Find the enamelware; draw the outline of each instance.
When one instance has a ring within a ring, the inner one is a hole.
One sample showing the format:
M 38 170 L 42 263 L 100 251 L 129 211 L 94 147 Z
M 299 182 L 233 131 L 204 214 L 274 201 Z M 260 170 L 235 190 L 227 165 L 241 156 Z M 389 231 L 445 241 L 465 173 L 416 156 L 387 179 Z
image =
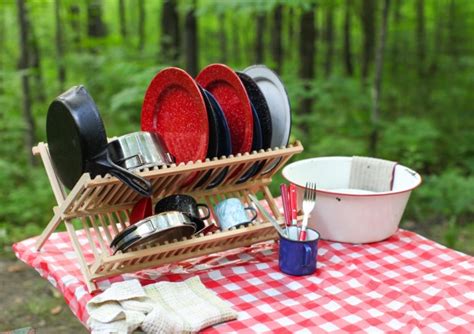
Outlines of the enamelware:
M 301 208 L 303 193 L 306 182 L 316 182 L 318 186 L 316 204 L 310 215 L 308 226 L 319 231 L 321 238 L 333 241 L 355 243 L 366 243 L 384 240 L 396 232 L 412 190 L 419 186 L 422 181 L 421 176 L 414 171 L 402 165 L 396 165 L 394 172 L 393 190 L 385 192 L 374 192 L 361 189 L 349 189 L 349 182 L 352 157 L 322 157 L 298 161 L 288 165 L 283 169 L 282 174 L 286 180 L 297 186 L 299 208 Z
M 215 98 L 209 91 L 203 90 L 208 99 L 216 117 L 218 128 L 218 136 L 219 140 L 218 151 L 218 157 L 224 156 L 228 156 L 232 154 L 232 146 L 230 130 L 227 120 L 223 111 L 217 100 Z
M 152 80 L 146 92 L 142 108 L 141 121 L 141 127 L 143 131 L 155 132 L 162 138 L 171 154 L 175 157 L 176 163 L 200 160 L 204 160 L 207 154 L 209 139 L 209 129 L 208 116 L 205 103 L 198 86 L 191 76 L 181 69 L 172 67 L 161 70 Z
M 308 229 L 306 239 L 303 241 L 291 239 L 284 235 L 280 234 L 279 245 L 279 265 L 280 271 L 290 275 L 296 276 L 311 275 L 316 271 L 317 265 L 317 261 L 318 243 L 320 236 L 316 230 Z M 290 234 L 294 234 L 297 233 L 297 227 L 289 227 Z
M 264 96 L 270 112 L 272 128 L 271 147 L 287 146 L 291 128 L 291 109 L 289 99 L 283 84 L 281 80 L 276 73 L 264 65 L 253 65 L 243 70 L 243 73 L 247 75 L 253 79 Z
M 202 89 L 202 92 L 205 98 L 209 102 L 206 102 L 206 108 L 212 109 L 212 113 L 215 118 L 216 134 L 217 153 L 211 157 L 217 157 L 228 156 L 232 154 L 232 148 L 230 132 L 225 116 L 220 106 L 213 96 L 209 91 Z M 215 187 L 222 183 L 229 169 L 225 168 L 209 183 L 206 189 L 210 189 Z M 208 171 L 195 186 L 195 188 L 201 187 L 209 178 L 212 171 Z M 208 158 L 211 158 L 208 151 Z M 209 137 L 212 137 L 211 133 Z
M 174 195 L 170 195 L 159 200 L 155 205 L 154 211 L 156 215 L 157 214 L 170 211 L 176 211 L 181 212 L 187 215 L 192 221 L 196 226 L 196 231 L 198 232 L 205 227 L 204 220 L 208 219 L 210 215 L 209 207 L 205 204 L 198 204 L 192 196 L 184 194 L 176 194 Z M 200 208 L 204 209 L 205 214 L 202 216 Z
M 245 207 L 242 203 L 239 198 L 228 198 L 218 203 L 215 207 L 215 211 L 220 228 L 224 231 L 229 229 L 238 227 L 242 226 L 246 226 L 254 221 L 257 217 L 257 211 L 252 207 Z M 248 216 L 247 211 L 252 213 L 251 217 Z
M 211 64 L 204 68 L 195 79 L 201 86 L 212 94 L 218 102 L 224 113 L 230 129 L 232 145 L 232 154 L 249 152 L 252 148 L 253 134 L 253 116 L 249 98 L 242 83 L 236 73 L 228 66 L 221 64 Z
M 253 136 L 252 151 L 258 151 L 263 148 L 261 127 L 259 117 L 252 103 L 251 104 L 252 108 L 254 125 L 253 130 Z M 237 183 L 242 183 L 246 181 L 257 173 L 261 169 L 262 163 L 255 163 L 250 167 L 238 181 Z
M 272 123 L 270 111 L 267 103 L 265 97 L 256 83 L 251 77 L 246 74 L 242 72 L 236 72 L 243 84 L 249 97 L 251 103 L 257 113 L 261 129 L 262 137 L 262 148 L 266 149 L 271 147 L 272 133 Z
M 207 153 L 207 158 L 213 158 L 219 156 L 219 128 L 218 119 L 216 113 L 211 105 L 211 103 L 207 95 L 205 94 L 203 89 L 198 85 L 200 91 L 203 97 L 207 111 L 209 127 L 209 139 Z

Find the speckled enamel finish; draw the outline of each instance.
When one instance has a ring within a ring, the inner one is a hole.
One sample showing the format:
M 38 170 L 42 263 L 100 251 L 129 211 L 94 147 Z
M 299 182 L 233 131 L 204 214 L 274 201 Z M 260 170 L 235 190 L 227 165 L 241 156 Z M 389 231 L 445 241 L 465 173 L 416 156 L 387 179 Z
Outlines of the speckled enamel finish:
M 200 160 L 205 160 L 207 152 L 209 137 L 209 129 L 207 112 L 205 103 L 197 85 L 191 76 L 181 69 L 170 67 L 159 72 L 152 80 L 145 94 L 141 117 L 141 127 L 143 131 L 149 131 L 158 133 L 164 141 L 170 152 L 175 158 L 177 163 Z
M 216 99 L 222 108 L 226 117 L 231 132 L 232 150 L 233 154 L 248 152 L 251 150 L 253 137 L 253 117 L 250 102 L 244 87 L 236 73 L 228 66 L 221 64 L 211 64 L 203 69 L 196 78 L 196 81 L 212 94 Z
M 262 134 L 262 144 L 264 149 L 271 148 L 272 130 L 272 123 L 270 111 L 264 96 L 260 89 L 256 83 L 251 77 L 244 73 L 240 72 L 236 72 L 243 84 L 245 88 L 250 100 L 258 115 L 260 125 Z

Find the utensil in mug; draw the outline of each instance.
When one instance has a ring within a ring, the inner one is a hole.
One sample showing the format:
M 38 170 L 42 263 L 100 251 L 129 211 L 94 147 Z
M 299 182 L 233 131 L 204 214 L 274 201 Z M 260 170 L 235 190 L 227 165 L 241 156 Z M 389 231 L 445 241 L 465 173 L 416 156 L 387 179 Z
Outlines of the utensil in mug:
M 306 240 L 306 233 L 308 222 L 310 212 L 314 209 L 316 198 L 316 183 L 307 182 L 304 193 L 302 206 L 304 215 L 303 218 L 302 227 L 299 236 L 299 240 L 302 241 Z
M 306 240 L 302 241 L 298 240 L 290 239 L 284 235 L 280 235 L 279 248 L 279 267 L 281 272 L 291 275 L 300 276 L 313 274 L 316 270 L 317 266 L 317 259 L 318 243 L 320 236 L 317 231 L 309 228 L 306 232 L 307 234 Z M 298 227 L 293 226 L 288 229 L 296 231 L 290 231 L 290 234 L 297 233 Z
M 257 217 L 257 211 L 252 207 L 244 207 L 239 198 L 229 198 L 218 203 L 215 207 L 215 211 L 218 221 L 221 230 L 227 230 L 234 227 L 245 226 L 253 222 Z M 249 218 L 246 211 L 250 211 L 253 212 L 253 217 Z
M 291 225 L 291 215 L 289 205 L 288 187 L 285 183 L 280 185 L 281 195 L 282 205 L 284 210 L 285 226 L 285 232 L 287 236 L 288 234 L 288 229 Z
M 176 194 L 165 197 L 158 201 L 155 205 L 155 214 L 170 211 L 178 211 L 183 213 L 189 216 L 196 226 L 196 233 L 203 229 L 205 225 L 203 221 L 209 218 L 210 214 L 209 207 L 205 204 L 198 204 L 195 199 L 191 196 L 183 194 Z M 203 217 L 200 213 L 199 208 L 204 208 L 206 211 Z
M 249 195 L 250 198 L 257 207 L 262 214 L 269 220 L 281 236 L 286 234 L 284 230 L 281 228 L 280 224 L 276 219 L 272 217 L 268 211 L 261 205 L 258 199 L 254 196 L 250 194 Z
M 289 203 L 291 222 L 291 226 L 297 226 L 297 190 L 295 185 L 294 184 L 290 184 L 288 189 L 289 193 L 288 195 L 289 197 Z M 296 229 L 297 230 L 291 229 L 292 233 L 295 233 L 291 235 L 288 235 L 293 239 L 297 240 L 299 235 L 299 231 L 300 230 Z

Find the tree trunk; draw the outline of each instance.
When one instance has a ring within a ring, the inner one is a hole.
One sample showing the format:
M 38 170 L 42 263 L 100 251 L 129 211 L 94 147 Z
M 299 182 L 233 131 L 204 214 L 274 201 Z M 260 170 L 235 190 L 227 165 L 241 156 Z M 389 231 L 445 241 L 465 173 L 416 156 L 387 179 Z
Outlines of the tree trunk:
M 80 50 L 81 48 L 81 38 L 80 9 L 79 5 L 75 4 L 69 5 L 71 31 L 72 29 L 73 33 L 73 39 L 72 37 L 74 47 L 76 51 Z
M 282 73 L 283 59 L 282 41 L 283 7 L 280 3 L 275 8 L 273 14 L 273 27 L 271 37 L 272 35 L 272 49 L 273 59 L 275 63 L 275 68 L 278 73 Z
M 56 60 L 58 68 L 59 91 L 62 92 L 64 91 L 65 82 L 66 78 L 66 73 L 64 63 L 64 54 L 63 33 L 61 19 L 60 11 L 61 5 L 61 0 L 55 0 L 55 24 L 56 34 L 55 32 L 56 46 L 57 60 Z
M 442 47 L 443 42 L 442 29 L 445 25 L 444 17 L 439 0 L 436 0 L 435 5 L 435 18 L 434 45 L 434 49 L 429 70 L 429 74 L 431 75 L 435 74 L 438 68 L 439 55 L 443 52 L 443 45 Z
M 362 59 L 362 64 L 361 73 L 364 83 L 367 78 L 369 73 L 370 66 L 373 60 L 374 53 L 375 33 L 375 0 L 363 0 L 362 5 L 362 11 L 361 15 L 362 23 L 363 36 Z
M 145 41 L 145 21 L 146 23 L 145 5 L 144 0 L 138 0 L 138 16 L 139 14 L 138 23 L 138 33 L 139 37 L 138 44 L 138 48 L 140 51 L 144 49 Z
M 426 49 L 425 15 L 424 0 L 416 0 L 416 18 L 417 16 L 416 25 L 416 34 L 417 56 L 417 67 L 419 76 L 423 77 L 425 73 Z
M 177 63 L 179 56 L 180 43 L 179 24 L 179 18 L 178 16 L 176 0 L 164 0 L 163 4 L 162 13 L 162 17 L 161 22 L 162 24 L 161 51 L 163 58 L 163 60 L 168 62 Z
M 32 148 L 36 143 L 36 130 L 34 118 L 32 114 L 30 89 L 29 84 L 29 65 L 30 65 L 28 45 L 28 29 L 29 25 L 24 0 L 16 0 L 18 13 L 18 19 L 20 47 L 20 57 L 18 67 L 20 71 L 22 94 L 22 102 L 23 118 L 25 125 L 25 146 L 29 159 L 30 165 L 36 165 L 36 161 L 32 153 Z
M 263 13 L 258 13 L 256 19 L 256 35 L 255 44 L 256 56 L 255 60 L 257 64 L 260 64 L 264 62 L 264 42 L 265 20 L 265 14 Z
M 197 21 L 195 12 L 196 8 L 196 0 L 193 0 L 192 6 L 186 15 L 185 22 L 184 42 L 185 46 L 186 69 L 189 74 L 194 77 L 198 72 L 198 44 Z
M 354 72 L 352 58 L 352 52 L 351 29 L 351 18 L 352 0 L 346 0 L 345 4 L 344 21 L 343 32 L 344 30 L 344 42 L 343 53 L 344 65 L 345 71 L 348 76 L 353 76 Z
M 4 6 L 0 6 L 0 50 L 5 50 L 6 25 L 5 22 L 5 8 Z M 0 56 L 0 95 L 3 95 L 5 91 L 5 85 L 4 87 L 5 82 L 4 73 L 5 67 L 4 56 Z
M 396 33 L 394 34 L 391 58 L 391 68 L 393 73 L 395 74 L 398 70 L 399 62 L 400 46 L 399 36 L 398 32 L 400 24 L 401 18 L 401 0 L 395 0 L 394 9 L 394 21 L 393 26 L 394 24 L 394 30 Z
M 46 96 L 44 83 L 41 65 L 41 55 L 39 47 L 34 28 L 31 22 L 28 18 L 28 11 L 25 7 L 26 24 L 28 24 L 27 32 L 28 36 L 28 51 L 30 55 L 29 60 L 30 64 L 29 65 L 32 70 L 33 76 L 35 83 L 36 98 L 42 103 L 46 103 Z
M 231 18 L 232 26 L 232 36 L 231 34 L 232 40 L 232 48 L 233 60 L 235 64 L 239 64 L 240 62 L 240 51 L 241 51 L 239 35 L 239 28 L 238 19 L 236 15 L 232 15 L 232 20 Z
M 375 61 L 375 71 L 374 86 L 373 105 L 371 118 L 372 124 L 372 132 L 370 140 L 370 151 L 372 156 L 376 156 L 377 154 L 378 132 L 380 115 L 379 114 L 379 107 L 381 95 L 384 54 L 386 37 L 388 16 L 389 8 L 390 4 L 390 0 L 385 0 L 383 6 L 382 21 Z
M 455 0 L 451 0 L 449 5 L 448 14 L 448 51 L 450 54 L 455 60 L 457 62 L 459 58 L 458 59 L 459 54 L 458 49 L 458 39 L 456 35 L 456 2 Z
M 316 50 L 315 46 L 317 35 L 316 37 L 317 32 L 315 26 L 315 19 L 316 7 L 312 4 L 311 7 L 302 13 L 300 24 L 300 35 L 299 52 L 300 62 L 299 75 L 304 83 L 304 87 L 306 90 L 310 90 L 312 80 L 315 76 L 315 62 Z M 312 106 L 312 98 L 303 98 L 301 105 L 301 112 L 310 114 Z M 306 130 L 304 126 L 304 130 Z
M 220 56 L 220 62 L 225 64 L 227 61 L 228 56 L 227 53 L 227 44 L 226 27 L 225 23 L 226 21 L 225 14 L 222 10 L 222 12 L 220 12 L 218 16 L 219 26 L 219 36 L 218 34 L 220 50 L 221 51 Z
M 325 32 L 326 54 L 324 67 L 325 69 L 325 76 L 326 78 L 330 76 L 332 71 L 333 58 L 334 54 L 334 11 L 333 4 L 329 3 L 327 10 L 326 8 L 325 28 Z
M 125 0 L 119 0 L 119 17 L 120 33 L 123 40 L 125 40 L 127 36 L 126 19 L 126 15 Z
M 92 38 L 99 38 L 107 36 L 107 30 L 105 24 L 102 19 L 102 0 L 89 0 L 87 6 L 88 28 L 88 36 Z

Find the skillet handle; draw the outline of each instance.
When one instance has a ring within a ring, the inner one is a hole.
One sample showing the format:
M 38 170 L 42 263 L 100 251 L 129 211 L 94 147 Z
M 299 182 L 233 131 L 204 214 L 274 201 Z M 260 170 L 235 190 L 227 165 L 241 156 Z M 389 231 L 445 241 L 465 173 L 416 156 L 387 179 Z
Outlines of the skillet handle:
M 116 165 L 107 172 L 119 179 L 129 187 L 140 194 L 145 197 L 150 197 L 152 193 L 151 183 L 143 178 L 134 174 L 123 168 L 119 166 Z
M 115 164 L 111 159 L 109 151 L 106 149 L 91 159 L 88 169 L 89 171 L 92 170 L 98 174 L 103 176 L 108 173 L 116 177 L 129 187 L 138 193 L 145 197 L 151 196 L 152 190 L 151 183 L 145 179 L 132 173 L 129 171 Z

